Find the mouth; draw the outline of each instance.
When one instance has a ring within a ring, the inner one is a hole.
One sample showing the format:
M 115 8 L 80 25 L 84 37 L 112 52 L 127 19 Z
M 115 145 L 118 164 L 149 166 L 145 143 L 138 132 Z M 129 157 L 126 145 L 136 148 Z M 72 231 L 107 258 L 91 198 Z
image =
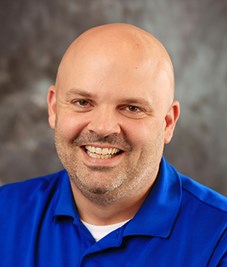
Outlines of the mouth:
M 123 153 L 123 151 L 117 148 L 98 147 L 93 146 L 84 146 L 82 147 L 89 157 L 96 159 L 109 159 L 113 158 L 122 153 Z

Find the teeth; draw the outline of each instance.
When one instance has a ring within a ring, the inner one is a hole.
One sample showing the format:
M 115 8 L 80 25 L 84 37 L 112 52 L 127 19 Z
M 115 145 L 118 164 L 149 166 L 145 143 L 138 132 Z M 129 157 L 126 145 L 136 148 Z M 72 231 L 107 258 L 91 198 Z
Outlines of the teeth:
M 90 157 L 100 159 L 108 159 L 114 157 L 114 155 L 109 155 L 111 154 L 105 155 L 92 153 L 88 151 L 87 152 L 87 153 Z
M 88 155 L 93 158 L 106 159 L 114 157 L 120 150 L 116 148 L 104 148 L 89 146 L 85 146 L 85 148 L 87 152 Z

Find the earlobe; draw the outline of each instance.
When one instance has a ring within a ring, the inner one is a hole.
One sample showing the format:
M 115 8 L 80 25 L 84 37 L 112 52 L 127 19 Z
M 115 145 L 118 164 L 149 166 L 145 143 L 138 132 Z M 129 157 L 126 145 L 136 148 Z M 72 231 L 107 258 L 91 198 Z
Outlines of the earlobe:
M 165 132 L 165 136 L 164 140 L 165 144 L 167 144 L 171 141 L 175 127 L 180 115 L 180 105 L 178 101 L 174 101 L 172 104 L 170 109 L 165 118 L 166 125 Z
M 54 129 L 55 128 L 56 120 L 56 91 L 54 86 L 51 86 L 49 89 L 47 98 L 48 108 L 48 119 L 50 127 Z

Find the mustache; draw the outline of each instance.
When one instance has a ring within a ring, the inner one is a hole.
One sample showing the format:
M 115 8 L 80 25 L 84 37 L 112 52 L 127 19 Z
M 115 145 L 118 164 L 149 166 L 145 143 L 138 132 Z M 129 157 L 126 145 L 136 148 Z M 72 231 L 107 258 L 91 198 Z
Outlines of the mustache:
M 102 136 L 97 134 L 93 132 L 89 133 L 85 133 L 80 135 L 73 140 L 73 144 L 77 145 L 78 146 L 82 146 L 88 144 L 96 144 L 94 143 L 101 144 L 108 144 L 121 149 L 122 150 L 127 151 L 131 151 L 132 147 L 132 146 L 128 140 L 122 136 L 121 136 L 117 134 L 113 134 L 106 136 Z

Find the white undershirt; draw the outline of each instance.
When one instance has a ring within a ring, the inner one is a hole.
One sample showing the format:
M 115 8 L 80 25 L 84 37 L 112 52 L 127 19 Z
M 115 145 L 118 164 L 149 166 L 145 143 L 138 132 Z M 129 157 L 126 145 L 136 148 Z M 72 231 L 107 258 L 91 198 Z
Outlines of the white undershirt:
M 90 232 L 96 241 L 98 241 L 113 231 L 119 228 L 129 221 L 129 220 L 114 224 L 102 226 L 93 225 L 85 222 L 81 220 L 82 222 Z

